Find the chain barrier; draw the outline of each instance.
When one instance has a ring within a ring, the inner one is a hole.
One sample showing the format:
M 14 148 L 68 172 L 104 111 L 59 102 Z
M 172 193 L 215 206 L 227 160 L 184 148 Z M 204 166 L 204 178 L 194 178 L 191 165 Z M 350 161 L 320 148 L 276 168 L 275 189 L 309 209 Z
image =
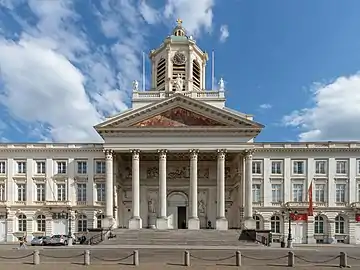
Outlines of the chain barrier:
M 340 256 L 338 255 L 334 257 L 332 257 L 329 259 L 321 261 L 313 261 L 306 259 L 303 257 L 296 255 L 294 255 L 294 257 L 302 261 L 313 264 L 321 264 L 330 262 L 335 260 L 339 258 Z
M 360 261 L 360 258 L 355 257 L 348 255 L 346 256 L 350 259 L 351 259 Z
M 190 256 L 191 257 L 198 260 L 207 261 L 211 261 L 216 262 L 228 260 L 233 258 L 237 255 L 232 255 L 227 257 L 215 259 L 204 258 L 192 255 L 191 253 Z
M 96 257 L 98 256 L 91 255 L 91 258 L 95 258 L 94 259 L 106 262 L 118 262 L 123 261 L 133 256 L 133 254 L 131 254 L 124 257 L 120 258 L 109 259 L 103 258 Z
M 49 255 L 42 253 L 41 252 L 40 256 L 47 257 L 47 258 L 60 259 L 70 259 L 84 256 L 84 253 L 74 255 L 66 256 L 57 256 Z
M 34 253 L 31 253 L 26 255 L 15 257 L 10 257 L 0 256 L 0 259 L 9 260 L 15 260 L 27 258 L 34 255 L 32 254 Z
M 268 261 L 275 260 L 279 260 L 285 258 L 289 257 L 287 256 L 289 255 L 280 256 L 282 257 L 272 258 L 259 258 L 247 256 L 243 254 L 241 254 L 242 257 L 248 259 L 255 260 Z

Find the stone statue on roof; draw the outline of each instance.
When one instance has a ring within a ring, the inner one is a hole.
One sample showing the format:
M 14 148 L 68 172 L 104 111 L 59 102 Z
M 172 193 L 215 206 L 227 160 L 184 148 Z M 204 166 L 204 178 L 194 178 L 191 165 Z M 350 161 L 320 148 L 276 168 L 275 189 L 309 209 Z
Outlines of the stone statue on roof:
M 138 91 L 139 89 L 139 84 L 137 80 L 134 80 L 132 86 L 133 84 L 133 91 Z
M 220 91 L 224 91 L 225 87 L 225 84 L 223 78 L 220 78 L 220 80 L 218 84 L 219 84 L 219 89 Z

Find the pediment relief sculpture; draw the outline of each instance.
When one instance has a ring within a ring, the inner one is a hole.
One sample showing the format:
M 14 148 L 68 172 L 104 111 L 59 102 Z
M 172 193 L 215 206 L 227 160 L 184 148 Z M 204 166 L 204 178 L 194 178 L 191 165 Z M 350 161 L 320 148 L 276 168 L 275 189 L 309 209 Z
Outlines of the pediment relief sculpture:
M 167 168 L 167 178 L 170 179 L 185 179 L 190 178 L 190 167 L 188 166 L 184 166 L 182 167 L 173 167 Z M 153 166 L 155 167 L 151 167 L 147 168 L 147 174 L 146 172 L 147 179 L 157 179 L 159 175 L 159 171 L 157 166 Z M 201 178 L 208 179 L 210 174 L 210 169 L 208 168 L 198 168 L 198 178 Z
M 150 118 L 137 123 L 132 126 L 137 127 L 172 127 L 199 126 L 197 127 L 204 126 L 225 126 L 225 124 L 204 116 L 198 114 L 186 109 L 180 107 L 176 107 L 176 108 L 163 112 L 157 115 Z

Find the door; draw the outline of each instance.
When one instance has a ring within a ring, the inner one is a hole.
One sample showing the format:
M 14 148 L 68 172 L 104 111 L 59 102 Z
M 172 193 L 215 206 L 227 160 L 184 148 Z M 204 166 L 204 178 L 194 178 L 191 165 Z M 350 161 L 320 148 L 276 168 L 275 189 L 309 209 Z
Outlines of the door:
M 6 238 L 6 224 L 5 226 L 6 221 L 5 216 L 0 216 L 0 242 L 4 242 Z
M 178 206 L 177 209 L 177 220 L 178 228 L 181 229 L 186 229 L 186 206 Z
M 306 239 L 304 239 L 304 229 L 306 229 L 304 222 L 297 221 L 297 222 L 292 223 L 292 232 L 293 242 L 298 244 L 305 243 L 306 243 Z
M 53 235 L 62 234 L 66 235 L 67 233 L 67 219 L 55 219 L 57 220 L 53 220 Z

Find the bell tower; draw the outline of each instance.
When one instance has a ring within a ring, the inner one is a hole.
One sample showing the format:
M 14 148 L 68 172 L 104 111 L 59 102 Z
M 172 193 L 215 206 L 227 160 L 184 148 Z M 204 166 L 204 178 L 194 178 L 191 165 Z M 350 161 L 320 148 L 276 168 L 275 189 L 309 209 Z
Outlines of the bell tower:
M 166 38 L 159 48 L 150 52 L 149 56 L 151 61 L 152 71 L 152 89 L 158 91 L 172 92 L 193 91 L 201 91 L 205 89 L 205 69 L 208 58 L 207 53 L 201 50 L 191 36 L 187 36 L 186 31 L 182 25 L 182 20 L 178 19 L 176 27 L 173 30 L 171 35 Z
M 223 85 L 218 91 L 213 89 L 206 91 L 206 65 L 208 60 L 208 54 L 199 48 L 192 36 L 188 36 L 185 29 L 182 24 L 182 20 L 178 19 L 175 27 L 170 35 L 166 37 L 161 45 L 156 49 L 151 50 L 149 54 L 149 58 L 151 62 L 151 89 L 145 91 L 139 91 L 138 86 L 138 82 L 134 80 L 133 87 L 133 108 L 143 106 L 169 96 L 173 94 L 178 93 L 194 98 L 210 102 L 213 106 L 223 107 L 225 102 Z

